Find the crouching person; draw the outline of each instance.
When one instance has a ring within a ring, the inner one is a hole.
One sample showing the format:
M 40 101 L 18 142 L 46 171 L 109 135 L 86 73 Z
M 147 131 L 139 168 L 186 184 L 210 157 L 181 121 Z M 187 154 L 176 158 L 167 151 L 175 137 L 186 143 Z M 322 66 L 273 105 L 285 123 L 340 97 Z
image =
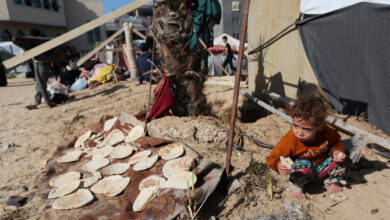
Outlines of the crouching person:
M 293 120 L 292 128 L 288 132 L 275 146 L 266 160 L 268 167 L 283 175 L 290 175 L 289 179 L 290 191 L 292 197 L 300 199 L 306 198 L 303 189 L 304 185 L 315 182 L 311 180 L 319 179 L 323 180 L 325 186 L 330 194 L 334 194 L 343 191 L 339 183 L 343 178 L 345 173 L 344 160 L 346 156 L 343 149 L 338 132 L 326 124 L 325 119 L 327 115 L 327 106 L 321 98 L 309 97 L 303 97 L 298 99 L 290 110 L 290 114 Z M 291 158 L 290 165 L 288 158 Z

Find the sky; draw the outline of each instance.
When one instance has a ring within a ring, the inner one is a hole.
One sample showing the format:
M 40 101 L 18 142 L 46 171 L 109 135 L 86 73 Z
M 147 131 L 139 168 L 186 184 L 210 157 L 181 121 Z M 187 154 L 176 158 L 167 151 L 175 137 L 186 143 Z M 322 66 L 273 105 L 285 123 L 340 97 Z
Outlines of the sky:
M 117 9 L 130 3 L 134 1 L 135 0 L 102 0 L 103 2 L 103 6 L 104 14 L 106 14 L 110 12 L 115 9 Z

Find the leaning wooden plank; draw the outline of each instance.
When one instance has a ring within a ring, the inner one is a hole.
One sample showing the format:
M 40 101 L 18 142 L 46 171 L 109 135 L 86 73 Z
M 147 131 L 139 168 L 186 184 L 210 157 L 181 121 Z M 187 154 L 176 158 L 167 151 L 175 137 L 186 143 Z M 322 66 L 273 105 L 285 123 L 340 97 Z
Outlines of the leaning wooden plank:
M 104 48 L 107 44 L 111 42 L 123 32 L 124 30 L 125 29 L 121 28 L 111 36 L 104 41 L 100 44 L 98 46 L 83 57 L 79 59 L 76 63 L 76 64 L 78 67 L 82 65 L 83 64 L 94 55 Z
M 240 90 L 239 91 L 240 93 L 252 101 L 264 108 L 268 111 L 269 111 L 275 114 L 285 120 L 291 124 L 292 124 L 292 118 L 284 113 L 279 111 L 276 109 L 272 107 L 264 102 L 260 100 L 255 97 L 252 96 L 244 91 Z
M 374 143 L 379 145 L 389 150 L 390 150 L 390 141 L 365 131 L 353 126 L 339 120 L 332 116 L 328 116 L 325 120 L 329 123 L 328 124 L 349 134 L 354 135 L 359 133 L 360 134 L 367 138 L 367 142 L 370 143 Z M 264 93 L 268 95 L 272 98 L 276 100 L 282 101 L 283 103 L 291 105 L 294 104 L 294 101 L 286 97 L 284 97 L 278 94 L 265 90 L 263 90 Z
M 146 36 L 144 35 L 140 32 L 134 28 L 132 30 L 133 32 L 144 40 L 146 40 Z
M 148 3 L 153 0 L 138 0 L 105 15 L 89 22 L 83 25 L 68 32 L 57 37 L 30 50 L 29 50 L 22 54 L 9 59 L 3 62 L 4 66 L 9 69 L 20 64 L 53 48 L 71 40 L 81 35 L 114 19 L 123 15 Z
M 234 87 L 234 82 L 225 81 L 221 81 L 213 80 L 208 79 L 205 83 L 207 85 L 223 85 L 227 86 Z M 248 88 L 248 85 L 245 84 L 245 82 L 240 82 L 240 87 L 243 88 Z

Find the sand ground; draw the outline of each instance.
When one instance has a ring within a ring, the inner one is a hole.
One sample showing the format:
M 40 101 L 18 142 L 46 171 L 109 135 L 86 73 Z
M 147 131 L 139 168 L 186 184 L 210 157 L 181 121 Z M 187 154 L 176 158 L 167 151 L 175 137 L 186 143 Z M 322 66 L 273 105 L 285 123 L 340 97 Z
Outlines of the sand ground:
M 135 114 L 147 108 L 148 102 L 148 85 L 136 86 L 133 82 L 124 81 L 117 84 L 109 83 L 98 87 L 92 90 L 86 90 L 74 93 L 76 99 L 69 103 L 50 108 L 43 104 L 36 110 L 27 110 L 25 106 L 33 103 L 34 91 L 34 82 L 30 79 L 10 79 L 8 87 L 0 87 L 0 144 L 5 142 L 15 144 L 7 151 L 0 153 L 0 219 L 41 219 L 43 210 L 46 204 L 37 191 L 35 185 L 36 181 L 41 177 L 44 171 L 43 165 L 45 160 L 50 159 L 58 146 L 66 143 L 87 126 L 97 122 L 105 115 L 118 115 L 122 112 Z M 211 198 L 215 202 L 212 209 L 206 206 L 208 218 L 211 214 L 221 219 L 238 219 L 253 218 L 264 215 L 286 211 L 286 205 L 291 204 L 313 219 L 388 219 L 390 215 L 390 179 L 389 160 L 377 155 L 370 149 L 365 149 L 364 158 L 350 173 L 347 178 L 349 186 L 343 190 L 348 199 L 336 205 L 325 191 L 320 187 L 309 188 L 309 199 L 305 201 L 298 201 L 290 198 L 286 189 L 287 178 L 279 176 L 272 172 L 266 171 L 265 175 L 272 177 L 274 184 L 275 199 L 270 200 L 265 190 L 257 184 L 262 184 L 262 179 L 257 175 L 248 174 L 247 169 L 251 161 L 256 162 L 254 167 L 261 167 L 270 150 L 259 147 L 246 138 L 240 155 L 233 151 L 232 160 L 233 169 L 232 176 L 239 181 L 238 188 L 227 196 L 218 195 Z M 249 134 L 266 143 L 275 144 L 289 128 L 289 124 L 274 115 L 271 115 L 251 123 L 239 123 L 240 127 Z M 232 89 L 212 85 L 206 87 L 205 92 L 216 116 L 225 122 L 228 117 L 232 100 Z M 223 164 L 225 159 L 225 149 L 219 144 L 193 145 L 196 150 L 216 163 Z M 348 118 L 348 122 L 362 129 L 372 132 L 385 138 L 389 138 L 382 132 L 378 131 L 367 123 L 356 118 Z M 20 208 L 5 205 L 8 198 L 13 195 L 24 196 L 28 198 L 27 204 Z M 370 212 L 375 209 L 379 209 L 375 215 Z M 240 103 L 246 101 L 241 98 Z M 343 134 L 343 138 L 349 137 Z M 73 120 L 77 114 L 77 119 Z

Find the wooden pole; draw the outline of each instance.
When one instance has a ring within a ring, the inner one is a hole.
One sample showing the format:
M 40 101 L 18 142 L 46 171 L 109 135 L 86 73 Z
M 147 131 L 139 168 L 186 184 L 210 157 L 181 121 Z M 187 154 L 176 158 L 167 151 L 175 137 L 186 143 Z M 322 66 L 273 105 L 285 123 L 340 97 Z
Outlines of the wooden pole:
M 83 64 L 95 54 L 99 52 L 102 49 L 109 43 L 111 42 L 123 32 L 124 30 L 125 29 L 121 28 L 111 36 L 104 41 L 98 46 L 83 57 L 79 59 L 76 63 L 77 67 L 79 67 Z
M 124 23 L 125 36 L 126 42 L 126 54 L 127 60 L 129 64 L 128 68 L 131 74 L 131 79 L 133 79 L 137 77 L 137 70 L 136 61 L 134 53 L 133 37 L 132 32 L 133 34 L 133 24 L 131 23 L 125 22 L 127 23 Z
M 353 126 L 339 120 L 332 116 L 328 116 L 326 119 L 329 125 L 345 132 L 350 135 L 362 134 L 367 140 L 367 143 L 374 143 L 383 147 L 389 150 L 390 150 L 390 141 L 370 133 Z M 278 100 L 286 104 L 293 105 L 294 101 L 286 97 L 284 97 L 278 94 L 265 90 L 263 90 L 264 93 L 268 95 L 272 98 L 276 100 Z
M 243 15 L 242 24 L 240 35 L 240 41 L 239 50 L 238 63 L 236 68 L 235 83 L 233 100 L 233 104 L 230 118 L 230 122 L 228 142 L 227 148 L 226 165 L 226 171 L 227 177 L 229 177 L 230 171 L 231 158 L 231 154 L 233 142 L 234 133 L 236 116 L 237 110 L 239 90 L 240 85 L 241 71 L 243 57 L 244 51 L 245 37 L 246 33 L 248 16 L 249 6 L 250 0 L 245 0 L 244 7 Z
M 153 0 L 137 0 L 125 6 L 98 18 L 91 21 L 83 25 L 65 33 L 49 41 L 31 49 L 20 55 L 11 58 L 3 62 L 4 66 L 9 69 L 17 65 L 45 52 L 71 40 L 89 31 L 106 23 L 131 11 L 144 5 Z

